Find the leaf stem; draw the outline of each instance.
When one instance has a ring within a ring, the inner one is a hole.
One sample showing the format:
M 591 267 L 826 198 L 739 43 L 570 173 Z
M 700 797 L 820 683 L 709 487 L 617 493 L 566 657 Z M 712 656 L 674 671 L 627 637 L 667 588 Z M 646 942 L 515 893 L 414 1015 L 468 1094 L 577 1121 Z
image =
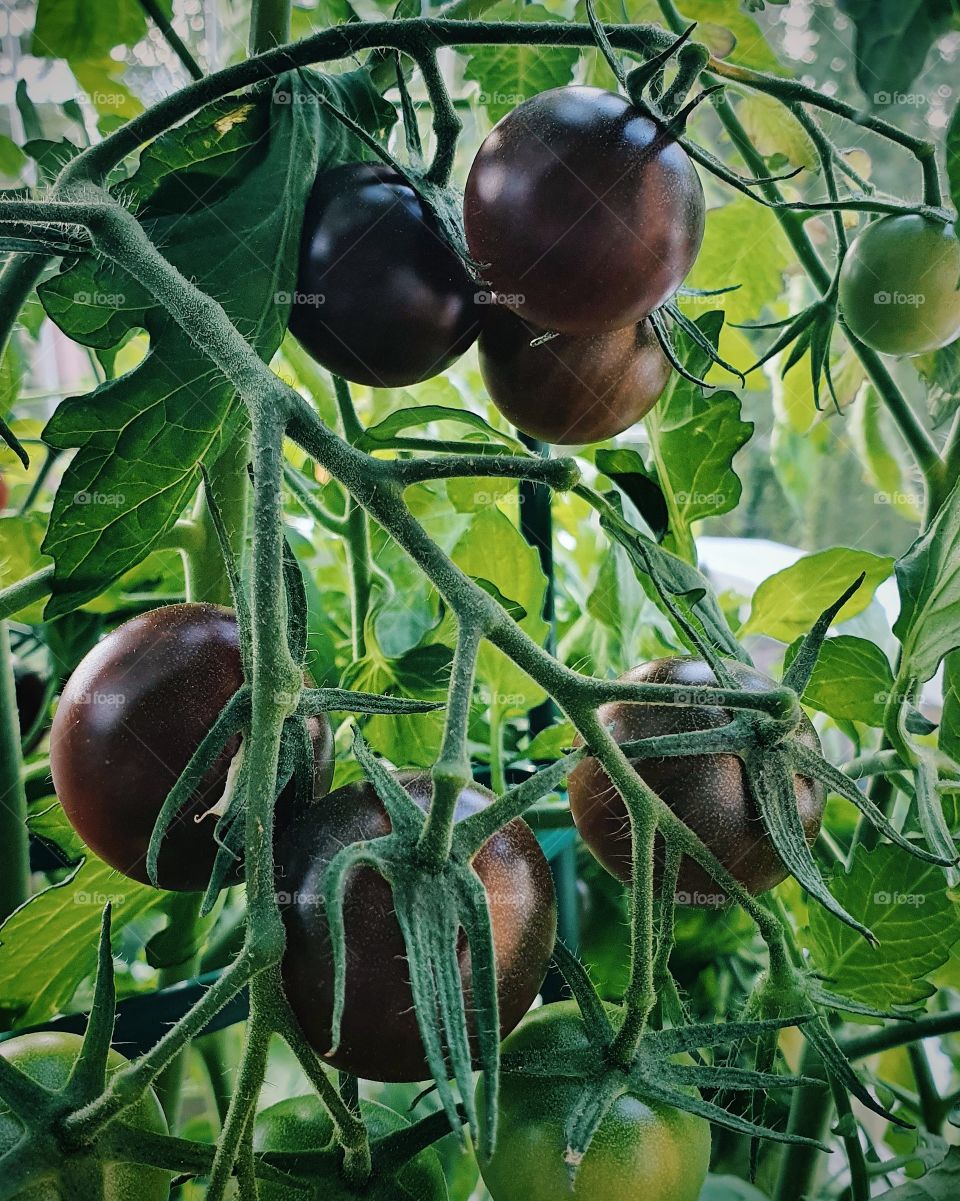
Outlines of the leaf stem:
M 29 839 L 26 821 L 27 807 L 22 771 L 21 740 L 12 656 L 7 623 L 0 620 L 0 922 L 27 900 L 29 893 Z

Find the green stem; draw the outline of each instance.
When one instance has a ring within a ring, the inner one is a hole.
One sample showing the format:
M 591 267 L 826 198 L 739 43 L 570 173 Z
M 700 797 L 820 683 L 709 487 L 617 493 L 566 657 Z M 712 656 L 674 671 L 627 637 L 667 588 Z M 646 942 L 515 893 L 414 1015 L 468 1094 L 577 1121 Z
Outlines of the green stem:
M 289 39 L 291 8 L 291 0 L 252 0 L 249 37 L 248 42 L 250 54 L 253 56 L 285 43 Z
M 54 573 L 54 567 L 50 565 L 23 579 L 0 590 L 0 621 L 2 621 L 50 593 L 52 588 Z
M 192 55 L 188 48 L 174 28 L 166 12 L 157 0 L 139 0 L 141 6 L 160 31 L 167 42 L 189 74 L 195 81 L 203 78 L 203 71 Z
M 815 1195 L 815 1182 L 821 1154 L 818 1147 L 806 1145 L 788 1144 L 783 1153 L 774 1196 L 776 1201 L 807 1201 Z M 826 1134 L 833 1103 L 831 1090 L 821 1087 L 805 1086 L 794 1091 L 787 1128 L 790 1133 L 821 1141 Z M 809 1042 L 805 1048 L 800 1068 L 800 1075 L 822 1079 L 826 1077 L 820 1057 Z
M 489 723 L 490 735 L 490 761 L 491 783 L 492 790 L 499 796 L 506 791 L 506 783 L 504 759 L 504 722 L 501 708 L 494 697 L 491 702 Z
M 226 1041 L 228 1033 L 225 1029 L 204 1036 L 196 1040 L 193 1045 L 202 1059 L 208 1077 L 221 1128 L 225 1120 L 233 1090 L 232 1065 Z
M 229 578 L 207 500 L 205 487 L 201 487 L 197 493 L 191 518 L 192 536 L 185 539 L 183 552 L 187 598 L 195 602 L 206 602 L 230 606 L 232 602 Z M 222 517 L 235 560 L 239 561 L 242 556 L 246 532 L 249 483 L 248 471 L 249 443 L 246 433 L 237 435 L 211 467 L 208 476 L 213 497 Z
M 850 1173 L 850 1201 L 870 1201 L 870 1178 L 860 1138 L 859 1126 L 854 1115 L 849 1095 L 842 1082 L 832 1077 L 830 1083 L 838 1118 L 841 1124 L 841 1137 L 846 1151 Z
M 348 502 L 347 521 L 344 544 L 351 584 L 351 621 L 353 659 L 358 662 L 366 653 L 365 628 L 370 602 L 372 583 L 368 521 L 366 511 L 351 497 Z
M 942 1103 L 925 1049 L 921 1042 L 913 1042 L 908 1045 L 907 1051 L 920 1100 L 921 1114 L 925 1128 L 932 1134 L 937 1135 L 941 1134 L 945 1115 L 943 1111 Z
M 0 922 L 27 900 L 29 893 L 29 837 L 26 823 L 27 807 L 22 771 L 21 744 L 13 665 L 7 625 L 0 620 Z

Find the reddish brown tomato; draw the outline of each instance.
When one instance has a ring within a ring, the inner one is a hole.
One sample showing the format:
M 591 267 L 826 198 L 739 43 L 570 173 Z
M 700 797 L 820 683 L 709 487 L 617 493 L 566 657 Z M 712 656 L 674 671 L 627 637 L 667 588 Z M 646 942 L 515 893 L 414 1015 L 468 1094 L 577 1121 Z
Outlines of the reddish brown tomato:
M 499 305 L 491 305 L 479 339 L 479 361 L 482 375 L 492 400 L 502 414 L 524 433 L 553 444 L 580 444 L 602 441 L 630 428 L 652 408 L 664 389 L 671 369 L 648 322 L 603 334 L 576 336 L 561 334 L 535 345 L 530 344 L 544 333 Z
M 236 620 L 231 610 L 210 604 L 189 603 L 158 608 L 124 623 L 95 646 L 81 662 L 65 687 L 51 728 L 51 767 L 56 792 L 71 823 L 88 846 L 114 868 L 133 879 L 147 884 L 146 855 L 151 834 L 164 800 L 197 747 L 243 679 Z M 173 821 L 161 845 L 157 876 L 161 887 L 178 891 L 205 890 L 217 851 L 212 815 L 198 821 L 224 794 L 229 763 L 239 748 L 239 735 L 227 743 L 197 789 Z M 315 789 L 319 794 L 329 789 L 333 768 L 332 732 L 326 719 L 310 724 L 315 756 Z M 290 811 L 293 791 L 289 786 L 278 802 L 278 815 Z
M 736 879 L 753 895 L 767 891 L 788 875 L 766 831 L 748 786 L 741 762 L 734 754 L 715 753 L 632 762 L 641 777 L 702 841 Z M 576 766 L 569 777 L 569 798 L 575 822 L 589 848 L 608 871 L 625 882 L 631 878 L 631 827 L 623 801 L 597 760 L 589 757 Z M 620 744 L 643 738 L 719 727 L 730 721 L 730 711 L 713 706 L 615 703 L 602 706 L 598 714 Z M 654 661 L 631 670 L 621 678 L 627 682 L 708 686 L 717 684 L 711 668 L 701 660 L 677 657 Z M 706 907 L 724 905 L 728 900 L 711 876 L 687 856 L 682 859 L 677 887 L 677 903 Z M 808 842 L 812 845 L 820 828 L 826 796 L 820 784 L 798 775 L 794 779 L 796 802 Z M 764 691 L 777 686 L 769 677 L 733 661 L 728 666 L 743 687 Z M 819 740 L 811 723 L 804 716 L 800 736 L 808 746 L 819 750 Z M 658 876 L 664 847 L 658 838 L 656 854 Z
M 318 176 L 305 212 L 296 295 L 290 315 L 290 330 L 309 353 L 327 369 L 356 383 L 385 387 L 407 386 L 442 372 L 473 343 L 479 330 L 474 284 L 417 193 L 398 173 L 383 164 L 353 163 L 326 170 Z
M 346 997 L 339 1048 L 330 1056 L 334 982 L 332 951 L 322 897 L 325 871 L 334 856 L 348 844 L 383 836 L 391 830 L 389 819 L 371 784 L 358 781 L 338 789 L 309 811 L 301 812 L 278 843 L 277 856 L 287 938 L 283 967 L 284 988 L 310 1042 L 329 1065 L 364 1078 L 385 1081 L 418 1081 L 429 1076 L 414 1009 L 402 933 L 394 911 L 390 885 L 371 868 L 358 868 L 348 878 L 344 908 L 347 951 Z M 494 940 L 501 1027 L 504 1035 L 514 1028 L 534 1000 L 545 975 L 556 934 L 555 897 L 549 869 L 532 831 L 517 819 L 492 836 L 478 851 L 472 863 L 486 890 Z M 457 821 L 489 805 L 493 795 L 475 784 L 464 790 L 457 805 Z M 399 778 L 423 810 L 431 797 L 429 776 L 404 774 Z M 461 934 L 459 958 L 467 1012 L 471 1013 L 471 970 L 469 950 Z
M 594 87 L 572 86 L 550 90 L 524 102 L 499 122 L 483 142 L 468 176 L 464 203 L 465 227 L 470 253 L 495 291 L 508 296 L 521 315 L 542 328 L 574 334 L 599 333 L 639 323 L 676 291 L 691 267 L 703 238 L 705 207 L 701 182 L 685 151 L 649 117 L 622 97 Z

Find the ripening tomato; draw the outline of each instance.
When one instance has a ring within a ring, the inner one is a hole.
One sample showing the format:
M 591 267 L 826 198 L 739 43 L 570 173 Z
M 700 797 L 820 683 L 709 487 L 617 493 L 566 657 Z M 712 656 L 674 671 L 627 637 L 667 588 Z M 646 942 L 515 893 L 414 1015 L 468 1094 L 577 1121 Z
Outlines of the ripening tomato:
M 136 617 L 112 631 L 86 655 L 64 688 L 50 732 L 51 767 L 55 789 L 68 818 L 85 843 L 111 866 L 133 879 L 147 884 L 146 853 L 157 817 L 168 793 L 200 743 L 243 680 L 236 621 L 231 610 L 212 604 L 188 603 L 159 608 Z M 158 860 L 159 886 L 180 892 L 206 889 L 217 851 L 214 816 L 205 816 L 224 794 L 229 765 L 239 749 L 239 735 L 230 739 L 167 831 Z M 315 791 L 319 796 L 329 788 L 333 770 L 332 732 L 326 718 L 310 722 L 315 758 Z M 277 804 L 291 804 L 290 786 Z
M 636 772 L 693 831 L 731 874 L 752 894 L 763 893 L 785 879 L 788 873 L 767 833 L 746 779 L 742 763 L 732 752 L 634 760 Z M 574 820 L 586 844 L 607 870 L 625 882 L 632 876 L 631 826 L 622 798 L 596 759 L 590 757 L 579 762 L 569 777 L 569 798 Z M 599 717 L 620 744 L 655 736 L 721 727 L 731 719 L 730 711 L 704 704 L 640 704 L 616 702 L 600 706 Z M 716 686 L 715 676 L 705 661 L 676 656 L 643 664 L 621 677 L 625 682 Z M 709 874 L 689 857 L 682 858 L 676 893 L 678 903 L 705 907 L 725 905 L 729 900 Z M 797 806 L 808 842 L 812 845 L 819 831 L 825 803 L 825 791 L 819 783 L 796 774 L 794 784 Z M 775 682 L 750 667 L 731 661 L 727 666 L 745 689 L 765 690 L 777 687 Z M 821 747 L 813 726 L 804 715 L 799 735 L 810 748 Z M 658 838 L 657 861 L 659 870 L 663 848 Z
M 601 1122 L 581 1162 L 572 1188 L 565 1153 L 567 1124 L 582 1095 L 582 1081 L 561 1076 L 527 1075 L 503 1070 L 500 1081 L 496 1148 L 489 1161 L 480 1160 L 481 1175 L 494 1201 L 697 1201 L 709 1167 L 710 1127 L 702 1118 L 649 1099 L 629 1088 L 615 1100 Z M 591 1046 L 576 1002 L 562 1000 L 531 1012 L 503 1044 L 504 1055 L 560 1056 L 564 1051 L 585 1051 Z M 478 1113 L 483 1117 L 485 1084 L 481 1077 L 477 1098 Z
M 954 227 L 916 215 L 888 216 L 869 224 L 855 239 L 844 256 L 839 283 L 839 301 L 843 318 L 850 331 L 868 346 L 889 355 L 915 355 L 940 348 L 960 337 L 960 245 Z
M 472 344 L 479 331 L 476 286 L 419 195 L 405 179 L 384 164 L 352 163 L 325 170 L 318 176 L 307 205 L 303 227 L 297 288 L 290 317 L 290 330 L 307 351 L 328 370 L 357 383 L 383 387 L 407 386 L 442 372 Z
M 691 268 L 702 241 L 705 215 L 704 193 L 697 172 L 683 148 L 649 116 L 622 97 L 595 87 L 569 86 L 546 91 L 522 103 L 498 123 L 484 141 L 469 172 L 464 199 L 465 229 L 470 253 L 493 290 L 504 295 L 520 315 L 541 328 L 579 335 L 600 333 L 637 324 L 674 294 Z
M 340 788 L 290 823 L 276 847 L 287 939 L 282 974 L 287 995 L 310 1042 L 328 1064 L 363 1078 L 384 1081 L 419 1081 L 429 1075 L 413 1005 L 404 943 L 388 883 L 371 868 L 356 868 L 347 880 L 344 908 L 347 951 L 346 999 L 339 1048 L 329 1055 L 334 994 L 334 966 L 323 897 L 325 869 L 343 847 L 389 834 L 390 821 L 372 785 L 363 780 Z M 502 1030 L 511 1030 L 533 1002 L 544 978 L 555 941 L 556 917 L 554 890 L 548 865 L 530 828 L 516 819 L 488 839 L 475 855 L 472 865 L 487 891 L 494 944 Z M 458 822 L 489 804 L 494 795 L 476 784 L 465 788 L 456 806 Z M 417 804 L 426 809 L 432 791 L 428 775 L 403 774 L 399 777 Z M 459 960 L 468 1014 L 471 1009 L 471 965 L 466 939 L 460 939 Z
M 499 304 L 493 304 L 485 320 L 478 345 L 481 374 L 496 408 L 523 433 L 554 444 L 582 444 L 606 440 L 631 427 L 651 409 L 665 388 L 671 369 L 648 322 L 601 334 L 577 336 L 560 334 L 541 342 L 543 333 Z
M 320 1150 L 328 1146 L 333 1135 L 333 1123 L 317 1095 L 304 1095 L 285 1099 L 261 1111 L 256 1117 L 254 1127 L 254 1149 L 258 1152 L 290 1152 Z M 325 1180 L 322 1193 L 323 1201 L 349 1201 L 358 1197 L 376 1201 L 447 1201 L 448 1195 L 444 1175 L 436 1151 L 428 1147 L 403 1166 L 395 1175 L 388 1177 L 375 1173 L 364 1190 L 358 1191 L 344 1183 L 341 1189 Z M 361 1100 L 360 1111 L 372 1142 L 410 1126 L 401 1114 L 377 1102 Z M 259 1185 L 259 1201 L 291 1201 L 289 1188 L 262 1180 Z
M 39 1084 L 55 1092 L 65 1085 L 80 1053 L 83 1040 L 79 1035 L 65 1032 L 26 1033 L 0 1043 L 0 1056 L 18 1068 Z M 98 1201 L 168 1201 L 171 1173 L 136 1163 L 103 1160 L 100 1164 L 102 1192 L 97 1194 Z M 12 1201 L 72 1201 L 87 1196 L 91 1184 L 87 1159 L 81 1164 L 68 1157 L 58 1161 L 52 1155 L 45 1170 L 34 1182 L 12 1195 L 5 1193 Z M 167 1134 L 167 1125 L 156 1094 L 149 1088 L 138 1102 L 124 1110 L 123 1121 L 126 1125 L 156 1134 Z M 23 1126 L 19 1119 L 0 1100 L 0 1158 L 15 1146 L 23 1134 Z M 107 1063 L 108 1077 L 126 1064 L 127 1060 L 116 1051 L 111 1051 Z

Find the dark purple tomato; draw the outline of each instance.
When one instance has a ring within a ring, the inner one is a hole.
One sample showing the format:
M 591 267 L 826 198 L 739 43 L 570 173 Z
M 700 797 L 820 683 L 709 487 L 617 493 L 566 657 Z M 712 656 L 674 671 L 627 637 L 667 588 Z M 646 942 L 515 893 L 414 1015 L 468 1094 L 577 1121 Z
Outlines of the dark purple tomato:
M 348 784 L 325 797 L 322 804 L 298 814 L 277 843 L 277 861 L 287 938 L 283 967 L 284 988 L 311 1044 L 329 1065 L 363 1078 L 384 1081 L 418 1081 L 429 1075 L 415 1014 L 402 933 L 394 911 L 390 885 L 371 868 L 356 868 L 348 879 L 344 907 L 347 953 L 346 996 L 340 1043 L 335 1055 L 330 1052 L 335 970 L 323 900 L 324 873 L 332 860 L 346 845 L 383 836 L 391 830 L 389 819 L 371 784 L 365 781 Z M 550 871 L 533 833 L 522 820 L 514 820 L 491 837 L 478 851 L 472 863 L 486 890 L 493 933 L 502 1034 L 508 1033 L 529 1009 L 545 976 L 556 935 L 555 897 Z M 474 784 L 460 794 L 457 821 L 489 805 L 494 795 Z M 399 778 L 421 808 L 426 809 L 431 794 L 430 776 L 406 774 Z M 471 1013 L 471 968 L 468 944 L 461 933 L 459 960 L 467 1012 Z
M 328 370 L 356 383 L 386 387 L 407 386 L 442 372 L 473 343 L 479 331 L 475 284 L 417 193 L 395 170 L 382 164 L 351 163 L 325 171 L 318 176 L 305 211 L 296 294 L 290 316 L 290 330 L 307 351 Z
M 681 820 L 685 822 L 732 875 L 753 895 L 765 892 L 786 878 L 788 873 L 768 835 L 748 785 L 740 759 L 730 752 L 632 761 L 637 772 Z M 569 777 L 569 798 L 574 820 L 588 847 L 607 870 L 626 883 L 632 875 L 631 828 L 624 802 L 596 759 L 588 757 L 576 766 Z M 715 706 L 691 703 L 671 705 L 614 702 L 600 707 L 599 716 L 620 744 L 648 737 L 721 727 L 731 719 L 730 711 Z M 633 669 L 621 678 L 626 682 L 716 686 L 715 676 L 705 661 L 679 657 L 656 660 Z M 725 905 L 728 899 L 710 875 L 689 857 L 682 858 L 675 899 L 680 903 L 705 907 Z M 819 832 L 825 803 L 825 792 L 820 784 L 798 775 L 793 778 L 796 802 L 808 842 L 812 844 Z M 778 687 L 774 681 L 751 668 L 731 661 L 728 666 L 741 685 L 756 691 Z M 801 740 L 815 750 L 821 745 L 811 722 L 804 716 L 800 730 Z M 656 852 L 658 877 L 664 848 L 658 838 Z
M 530 344 L 544 333 L 521 319 L 501 304 L 491 305 L 479 339 L 479 363 L 485 384 L 496 407 L 515 426 L 528 435 L 555 444 L 580 444 L 603 441 L 631 427 L 651 409 L 664 389 L 671 369 L 648 322 L 601 334 L 575 336 L 563 333 L 535 345 Z
M 107 863 L 132 879 L 148 884 L 146 857 L 151 834 L 166 796 L 217 717 L 244 681 L 234 612 L 213 604 L 187 603 L 154 609 L 117 627 L 85 656 L 64 688 L 50 732 L 51 767 L 55 789 L 69 820 L 85 843 Z M 239 735 L 229 740 L 191 798 L 178 813 L 163 840 L 158 861 L 158 881 L 162 888 L 178 891 L 205 890 L 216 857 L 215 815 L 203 816 L 223 797 L 230 763 L 239 748 Z M 333 739 L 328 720 L 311 722 L 315 761 L 315 792 L 321 794 L 329 788 L 333 771 Z M 277 804 L 291 809 L 290 786 Z
M 595 87 L 573 86 L 550 90 L 524 102 L 500 121 L 483 142 L 470 171 L 465 192 L 465 228 L 470 252 L 491 288 L 507 297 L 520 314 L 541 328 L 576 334 L 600 333 L 639 323 L 676 291 L 693 264 L 703 238 L 705 207 L 700 179 L 685 151 L 651 118 L 622 97 Z

